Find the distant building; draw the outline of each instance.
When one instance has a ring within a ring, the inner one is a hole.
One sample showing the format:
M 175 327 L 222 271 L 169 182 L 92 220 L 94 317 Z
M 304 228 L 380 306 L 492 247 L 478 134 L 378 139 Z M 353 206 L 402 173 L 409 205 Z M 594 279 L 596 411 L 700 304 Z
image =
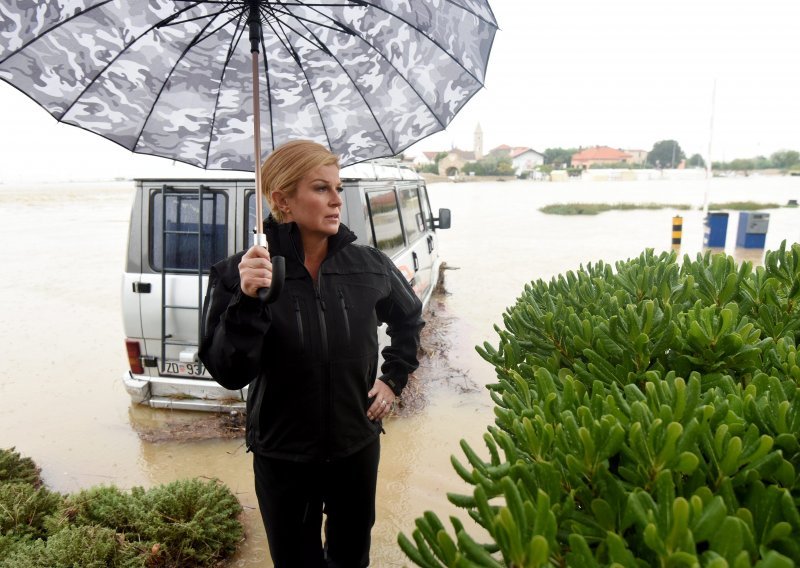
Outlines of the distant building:
M 474 151 L 469 151 L 453 148 L 438 163 L 438 171 L 440 175 L 453 177 L 462 175 L 463 169 L 466 164 L 487 158 L 483 150 L 483 132 L 479 123 L 474 132 Z M 490 150 L 487 155 L 497 157 L 502 156 L 510 158 L 516 175 L 519 176 L 527 172 L 531 172 L 544 163 L 545 159 L 544 155 L 528 147 L 512 147 L 504 144 Z M 423 157 L 420 157 L 418 163 L 420 167 L 426 163 L 433 163 L 438 152 L 425 152 Z M 423 162 L 426 158 L 430 162 Z
M 511 159 L 515 175 L 518 177 L 526 173 L 530 174 L 539 166 L 544 164 L 545 159 L 544 155 L 528 147 L 511 147 L 507 145 L 501 145 L 491 150 L 489 155 L 500 157 L 507 157 Z
M 474 135 L 474 143 L 473 150 L 477 161 L 483 158 L 483 132 L 479 123 L 478 122 Z
M 438 152 L 423 152 L 419 155 L 415 157 L 413 162 L 415 167 L 418 169 L 422 168 L 424 166 L 430 165 L 435 163 L 435 159 Z
M 631 155 L 631 163 L 642 165 L 646 164 L 648 154 L 649 152 L 645 150 L 639 150 L 627 149 L 623 151 Z
M 489 155 L 502 155 L 506 156 L 510 154 L 510 153 L 513 148 L 507 145 L 503 144 L 499 146 L 490 150 Z
M 605 146 L 598 146 L 580 151 L 572 156 L 571 163 L 573 168 L 588 168 L 594 165 L 608 165 L 622 163 L 633 163 L 633 156 L 629 153 L 625 151 Z
M 463 168 L 467 163 L 476 161 L 475 152 L 460 150 L 455 148 L 449 151 L 447 156 L 441 159 L 438 164 L 439 175 L 448 176 L 457 176 L 461 175 Z
M 524 174 L 531 174 L 539 166 L 543 165 L 545 160 L 544 155 L 530 148 L 524 147 L 512 148 L 509 153 L 516 176 L 518 177 Z

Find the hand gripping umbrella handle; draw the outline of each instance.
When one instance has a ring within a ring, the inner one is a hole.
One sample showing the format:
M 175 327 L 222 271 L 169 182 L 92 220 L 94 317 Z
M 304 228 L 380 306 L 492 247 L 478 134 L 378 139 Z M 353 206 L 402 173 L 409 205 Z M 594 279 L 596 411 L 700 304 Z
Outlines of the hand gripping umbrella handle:
M 277 300 L 283 287 L 285 279 L 285 259 L 281 256 L 276 256 L 271 259 L 272 265 L 272 277 L 271 286 L 267 288 L 262 288 L 258 290 L 258 298 L 265 303 L 271 303 Z

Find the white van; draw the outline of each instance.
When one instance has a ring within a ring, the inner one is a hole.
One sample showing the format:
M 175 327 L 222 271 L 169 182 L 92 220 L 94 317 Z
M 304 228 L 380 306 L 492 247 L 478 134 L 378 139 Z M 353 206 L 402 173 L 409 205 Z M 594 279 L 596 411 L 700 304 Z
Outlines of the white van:
M 248 389 L 232 391 L 223 388 L 213 380 L 197 357 L 201 332 L 202 308 L 210 267 L 216 262 L 251 246 L 255 223 L 255 193 L 253 179 L 138 179 L 136 183 L 122 293 L 123 320 L 130 370 L 123 374 L 124 384 L 134 403 L 160 408 L 218 411 L 244 408 Z M 341 169 L 343 189 L 342 221 L 358 236 L 358 241 L 378 248 L 391 257 L 426 305 L 436 283 L 440 262 L 435 229 L 445 229 L 450 227 L 450 210 L 441 208 L 435 218 L 432 213 L 424 180 L 412 170 L 383 162 L 369 162 Z

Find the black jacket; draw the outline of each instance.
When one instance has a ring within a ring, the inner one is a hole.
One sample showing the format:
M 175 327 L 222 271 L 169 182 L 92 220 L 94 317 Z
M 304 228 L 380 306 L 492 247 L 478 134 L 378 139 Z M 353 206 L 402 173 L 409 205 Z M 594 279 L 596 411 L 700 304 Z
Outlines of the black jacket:
M 321 265 L 316 286 L 303 263 L 303 250 L 298 228 L 294 223 L 278 224 L 270 219 L 265 227 L 271 255 L 286 257 L 286 279 L 280 298 L 268 305 L 241 293 L 238 266 L 244 251 L 212 266 L 204 308 L 204 331 L 199 357 L 217 382 L 228 389 L 239 389 L 250 383 L 247 405 L 247 448 L 262 455 L 300 461 L 323 461 L 347 456 L 363 448 L 380 434 L 381 424 L 367 419 L 367 393 L 376 379 L 378 359 L 377 323 L 386 322 L 391 345 L 383 349 L 382 378 L 398 395 L 418 365 L 416 356 L 422 325 L 421 302 L 389 258 L 373 248 L 353 244 L 356 236 L 342 224 L 337 234 L 329 238 L 327 255 Z

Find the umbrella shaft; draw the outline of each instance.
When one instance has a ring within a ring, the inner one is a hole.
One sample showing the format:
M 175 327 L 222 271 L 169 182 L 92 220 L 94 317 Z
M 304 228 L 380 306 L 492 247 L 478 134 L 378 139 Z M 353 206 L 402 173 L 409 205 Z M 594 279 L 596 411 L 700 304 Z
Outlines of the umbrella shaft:
M 249 38 L 251 46 L 251 53 L 257 53 L 259 50 L 259 45 L 261 38 L 261 22 L 259 8 L 259 0 L 251 0 L 248 2 L 249 8 L 248 20 L 249 32 Z
M 255 206 L 256 212 L 256 244 L 263 244 L 260 237 L 263 233 L 262 188 L 261 183 L 261 163 L 260 165 L 261 151 L 260 135 L 261 129 L 260 123 L 259 84 L 259 78 L 258 73 L 259 69 L 258 52 L 256 51 L 251 53 L 252 59 L 252 88 L 254 131 L 253 133 L 254 147 L 254 166 L 256 194 L 257 197 Z

